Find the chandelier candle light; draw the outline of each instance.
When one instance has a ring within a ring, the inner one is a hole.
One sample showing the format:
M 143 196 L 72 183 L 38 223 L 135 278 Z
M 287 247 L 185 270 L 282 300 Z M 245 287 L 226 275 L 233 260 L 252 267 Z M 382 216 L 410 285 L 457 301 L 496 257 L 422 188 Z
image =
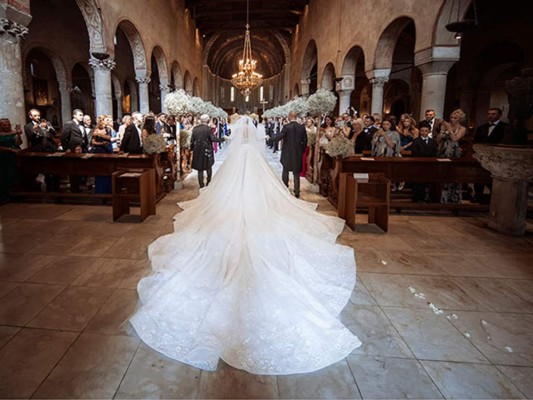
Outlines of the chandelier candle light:
M 255 71 L 257 63 L 257 61 L 252 58 L 252 53 L 249 26 L 249 0 L 247 0 L 247 13 L 246 17 L 247 21 L 246 25 L 245 38 L 243 52 L 243 57 L 239 61 L 239 72 L 232 75 L 232 83 L 244 96 L 248 96 L 252 90 L 262 84 L 262 75 Z

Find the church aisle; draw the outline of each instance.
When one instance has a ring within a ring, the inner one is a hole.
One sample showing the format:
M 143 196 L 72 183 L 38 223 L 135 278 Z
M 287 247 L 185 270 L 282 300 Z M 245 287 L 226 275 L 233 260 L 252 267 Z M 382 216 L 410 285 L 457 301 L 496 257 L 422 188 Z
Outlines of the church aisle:
M 252 375 L 220 363 L 216 373 L 204 372 L 165 358 L 143 345 L 129 327 L 122 325 L 137 304 L 136 282 L 150 270 L 145 248 L 157 237 L 172 231 L 172 216 L 179 211 L 176 202 L 194 198 L 198 193 L 196 178 L 190 174 L 181 190 L 172 192 L 158 204 L 156 216 L 151 216 L 143 224 L 111 223 L 111 207 L 44 204 L 10 204 L 0 207 L 1 238 L 0 249 L 0 398 L 379 398 L 510 398 L 533 397 L 533 388 L 529 378 L 533 373 L 533 272 L 530 260 L 533 255 L 533 237 L 518 238 L 503 236 L 485 229 L 481 218 L 473 217 L 391 215 L 389 235 L 380 235 L 363 226 L 355 233 L 346 228 L 338 241 L 356 249 L 358 280 L 351 300 L 340 317 L 364 344 L 345 360 L 315 373 L 277 377 Z M 319 203 L 318 211 L 334 216 L 335 210 L 302 179 L 302 199 Z

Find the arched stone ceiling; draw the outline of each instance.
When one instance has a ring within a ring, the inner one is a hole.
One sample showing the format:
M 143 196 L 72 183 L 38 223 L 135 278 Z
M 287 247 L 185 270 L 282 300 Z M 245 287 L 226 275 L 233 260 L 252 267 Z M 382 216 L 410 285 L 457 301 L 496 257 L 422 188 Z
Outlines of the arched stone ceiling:
M 204 44 L 209 43 L 205 59 L 212 72 L 224 78 L 231 78 L 232 74 L 236 72 L 238 61 L 241 57 L 244 41 L 244 34 L 246 22 L 246 0 L 186 0 L 185 4 L 194 20 L 204 40 Z M 257 71 L 267 78 L 279 74 L 282 70 L 285 63 L 290 61 L 286 59 L 289 50 L 291 35 L 310 0 L 250 0 L 250 7 L 249 18 L 253 56 L 258 62 Z

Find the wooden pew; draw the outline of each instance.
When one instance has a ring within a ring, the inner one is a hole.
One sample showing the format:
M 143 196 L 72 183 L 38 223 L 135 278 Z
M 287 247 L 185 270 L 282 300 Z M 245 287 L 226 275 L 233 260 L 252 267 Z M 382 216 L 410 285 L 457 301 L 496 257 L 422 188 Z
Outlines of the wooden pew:
M 79 154 L 69 153 L 58 156 L 48 153 L 21 151 L 17 155 L 17 165 L 20 175 L 19 181 L 12 193 L 14 197 L 47 197 L 70 198 L 112 198 L 111 194 L 78 193 L 62 192 L 40 192 L 31 190 L 35 177 L 38 173 L 62 176 L 111 176 L 115 172 L 122 169 L 150 169 L 161 170 L 159 156 L 154 157 L 147 155 L 128 155 L 124 156 L 112 154 Z M 156 179 L 156 196 L 159 201 L 165 194 L 162 179 Z
M 341 190 L 344 194 L 346 189 L 338 187 L 346 180 L 339 180 L 340 174 L 347 173 L 381 173 L 392 182 L 421 183 L 428 183 L 433 184 L 438 192 L 439 184 L 450 183 L 480 183 L 489 184 L 492 180 L 490 173 L 482 167 L 476 159 L 469 157 L 444 161 L 436 158 L 408 157 L 403 158 L 379 157 L 370 160 L 366 157 L 354 156 L 343 159 L 336 160 L 335 168 L 332 178 L 332 189 L 327 198 L 337 208 L 338 200 L 338 194 Z M 489 205 L 470 204 L 415 203 L 411 201 L 399 200 L 392 196 L 390 207 L 399 211 L 403 209 L 450 210 L 456 212 L 460 210 L 487 211 Z

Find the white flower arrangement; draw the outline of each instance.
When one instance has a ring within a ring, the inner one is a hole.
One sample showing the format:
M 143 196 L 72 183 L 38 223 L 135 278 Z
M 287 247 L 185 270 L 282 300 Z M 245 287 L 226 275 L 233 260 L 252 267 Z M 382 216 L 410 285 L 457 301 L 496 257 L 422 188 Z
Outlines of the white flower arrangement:
M 337 101 L 336 97 L 331 91 L 324 89 L 319 89 L 316 93 L 312 94 L 307 100 L 307 107 L 308 111 L 311 115 L 316 116 L 331 113 L 334 109 L 336 105 Z
M 165 140 L 163 136 L 158 134 L 149 134 L 143 141 L 143 149 L 145 153 L 150 154 L 158 154 L 164 152 L 166 148 L 166 144 Z
M 186 93 L 182 88 L 178 90 L 170 93 L 165 97 L 165 106 L 170 114 L 180 116 L 185 115 L 189 113 L 191 109 L 191 96 Z
M 335 158 L 339 157 L 344 158 L 348 156 L 354 152 L 354 146 L 352 142 L 342 135 L 337 135 L 330 140 L 328 144 L 324 146 L 326 153 L 332 157 Z

